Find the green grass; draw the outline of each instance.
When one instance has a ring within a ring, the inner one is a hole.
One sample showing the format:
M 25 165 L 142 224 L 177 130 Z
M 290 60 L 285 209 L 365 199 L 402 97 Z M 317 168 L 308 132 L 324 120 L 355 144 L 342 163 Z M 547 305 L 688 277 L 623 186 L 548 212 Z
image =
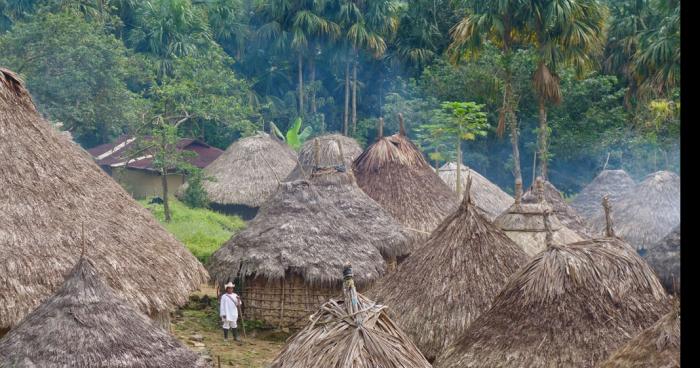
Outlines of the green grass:
M 202 263 L 206 263 L 210 255 L 219 248 L 234 234 L 245 227 L 245 223 L 240 217 L 222 214 L 208 209 L 196 208 L 190 208 L 175 198 L 171 198 L 169 202 L 171 210 L 172 221 L 167 224 L 164 220 L 164 213 L 163 206 L 159 204 L 148 204 L 150 198 L 138 202 L 151 211 L 151 212 L 163 225 L 167 229 L 191 251 Z

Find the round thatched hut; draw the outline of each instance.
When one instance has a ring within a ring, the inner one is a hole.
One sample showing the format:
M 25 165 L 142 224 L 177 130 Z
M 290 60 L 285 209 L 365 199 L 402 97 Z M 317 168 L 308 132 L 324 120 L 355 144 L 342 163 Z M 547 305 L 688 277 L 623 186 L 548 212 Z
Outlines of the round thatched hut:
M 608 195 L 611 201 L 616 202 L 623 195 L 635 186 L 634 180 L 623 170 L 603 170 L 587 185 L 576 196 L 570 205 L 585 219 L 589 219 L 602 214 L 600 202 L 605 195 Z
M 246 301 L 245 310 L 247 318 L 262 320 L 272 325 L 283 327 L 296 327 L 304 323 L 304 318 L 330 297 L 335 296 L 342 280 L 337 272 L 346 262 L 353 262 L 357 271 L 357 280 L 361 288 L 375 281 L 385 272 L 386 265 L 373 240 L 368 237 L 361 228 L 350 221 L 334 206 L 333 202 L 320 195 L 311 183 L 305 180 L 282 183 L 280 189 L 261 208 L 258 214 L 248 225 L 246 229 L 238 233 L 210 257 L 208 268 L 212 277 L 220 284 L 238 278 L 243 290 L 242 298 Z
M 430 237 L 425 244 L 413 252 L 395 272 L 379 281 L 367 294 L 389 306 L 398 326 L 410 336 L 430 362 L 447 346 L 455 340 L 481 313 L 489 308 L 491 302 L 505 284 L 509 276 L 528 261 L 528 257 L 523 250 L 481 214 L 477 212 L 469 194 L 466 194 L 457 211 L 446 218 Z M 474 192 L 474 184 L 468 182 L 465 194 Z
M 167 324 L 170 309 L 187 302 L 189 294 L 209 278 L 206 271 L 193 255 L 155 220 L 151 214 L 136 202 L 77 146 L 50 126 L 36 110 L 29 94 L 18 77 L 8 70 L 0 69 L 0 189 L 0 306 L 0 335 L 14 325 L 63 284 L 64 276 L 78 260 L 76 249 L 80 249 L 82 227 L 90 234 L 90 252 L 97 268 L 117 294 L 145 313 Z
M 296 165 L 296 154 L 289 146 L 264 132 L 258 132 L 256 135 L 240 139 L 227 148 L 225 152 L 204 169 L 204 174 L 214 180 L 204 180 L 203 186 L 213 207 L 222 211 L 237 214 L 246 219 L 253 218 L 262 204 L 275 193 L 280 183 L 286 178 Z M 186 183 L 180 190 L 182 192 L 186 187 Z
M 66 367 L 103 367 L 107 368 L 144 367 L 204 368 L 210 366 L 199 355 L 185 347 L 178 340 L 119 297 L 112 290 L 100 277 L 94 263 L 81 257 L 66 279 L 62 287 L 28 315 L 0 341 L 0 366 L 53 368 Z
M 655 245 L 649 248 L 645 255 L 643 256 L 656 272 L 667 291 L 674 293 L 680 293 L 681 281 L 680 265 L 681 241 L 680 225 Z
M 542 185 L 544 189 L 544 200 L 552 207 L 553 213 L 562 224 L 565 227 L 576 232 L 583 238 L 590 238 L 588 223 L 582 218 L 579 215 L 574 208 L 569 205 L 563 197 L 561 193 L 551 182 L 544 180 Z M 522 203 L 535 203 L 540 202 L 536 187 L 537 180 L 532 187 L 523 195 Z M 538 180 L 542 180 L 540 177 Z
M 307 178 L 316 166 L 326 167 L 343 164 L 348 168 L 352 168 L 352 162 L 362 153 L 362 149 L 355 139 L 339 134 L 326 134 L 307 141 L 302 145 L 298 155 L 298 162 L 292 171 L 284 181 L 288 181 Z M 341 154 L 342 149 L 343 162 L 339 162 L 338 158 Z M 316 143 L 319 147 L 316 151 L 314 147 Z
M 629 245 L 614 237 L 582 241 L 564 246 L 553 245 L 535 256 L 513 276 L 492 303 L 492 307 L 473 322 L 468 330 L 438 358 L 434 367 L 594 367 L 630 338 L 655 322 L 670 310 L 669 298 L 654 273 Z
M 508 209 L 513 204 L 514 199 L 495 184 L 474 170 L 461 164 L 461 171 L 460 180 L 462 181 L 461 188 L 463 189 L 466 184 L 467 177 L 471 177 L 472 181 L 472 185 L 471 194 L 474 204 L 484 212 L 489 220 L 492 221 L 499 215 Z M 442 166 L 438 171 L 440 178 L 454 191 L 456 191 L 457 185 L 457 163 L 449 162 Z M 464 193 L 462 190 L 462 197 Z
M 600 368 L 626 368 L 630 367 L 641 368 L 656 368 L 660 367 L 669 368 L 681 368 L 680 353 L 681 346 L 680 341 L 681 328 L 680 323 L 680 304 L 677 304 L 675 308 L 653 325 L 643 331 L 625 344 L 600 365 Z
M 441 221 L 457 208 L 459 200 L 456 195 L 439 177 L 426 161 L 417 147 L 406 136 L 403 127 L 399 133 L 386 137 L 380 136 L 377 141 L 368 147 L 353 163 L 353 170 L 360 188 L 383 207 L 395 218 L 407 228 L 425 240 Z
M 640 252 L 654 245 L 675 228 L 680 222 L 680 177 L 674 173 L 666 171 L 660 171 L 648 175 L 645 179 L 628 192 L 612 203 L 614 207 L 612 214 L 615 226 L 616 234 L 633 246 Z M 591 232 L 598 234 L 605 228 L 605 218 L 602 213 L 591 220 Z
M 356 291 L 353 281 L 352 268 L 346 267 L 343 271 L 344 281 L 343 290 L 344 298 L 332 299 L 323 304 L 311 317 L 305 328 L 290 339 L 272 363 L 270 368 L 298 368 L 317 367 L 340 368 L 403 368 L 407 367 L 418 368 L 427 368 L 432 367 L 405 333 L 401 331 L 386 313 L 386 306 L 373 302 Z

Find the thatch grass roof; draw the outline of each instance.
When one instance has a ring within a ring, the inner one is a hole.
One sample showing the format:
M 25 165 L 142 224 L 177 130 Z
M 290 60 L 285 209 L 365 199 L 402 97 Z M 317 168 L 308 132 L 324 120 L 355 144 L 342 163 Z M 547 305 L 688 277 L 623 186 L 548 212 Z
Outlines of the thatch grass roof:
M 569 205 L 563 197 L 560 191 L 549 181 L 543 181 L 544 189 L 544 198 L 552 208 L 554 213 L 558 219 L 565 227 L 578 233 L 583 238 L 590 238 L 588 223 L 578 214 L 574 208 Z M 535 203 L 539 201 L 534 184 L 523 196 L 522 203 Z
M 298 162 L 292 171 L 285 180 L 286 181 L 309 178 L 308 177 L 316 166 L 326 167 L 340 165 L 345 165 L 349 170 L 355 158 L 362 154 L 362 149 L 355 139 L 339 134 L 327 134 L 309 140 L 304 143 L 299 151 L 298 158 Z M 319 147 L 318 161 L 316 164 L 315 149 L 314 149 L 317 139 Z M 342 149 L 343 161 L 340 160 L 340 152 Z M 339 141 L 340 147 L 338 145 Z
M 320 195 L 311 183 L 305 180 L 282 183 L 279 190 L 263 205 L 254 219 L 249 222 L 247 228 L 234 236 L 210 257 L 208 268 L 212 277 L 220 283 L 238 277 L 254 276 L 270 279 L 283 279 L 288 274 L 299 274 L 307 284 L 325 284 L 332 285 L 340 281 L 338 272 L 347 261 L 355 265 L 358 283 L 365 284 L 375 280 L 385 272 L 385 263 L 373 240 L 366 235 L 363 230 L 345 217 L 334 205 L 332 201 Z
M 190 292 L 197 289 L 208 277 L 205 269 L 190 252 L 157 222 L 150 213 L 136 202 L 74 143 L 51 127 L 37 112 L 29 94 L 19 79 L 10 71 L 0 69 L 0 188 L 0 323 L 0 329 L 11 327 L 60 287 L 66 274 L 77 261 L 81 242 L 81 228 L 85 229 L 90 246 L 89 251 L 97 268 L 117 294 L 147 314 L 169 310 L 186 302 Z
M 681 262 L 680 258 L 681 248 L 681 235 L 680 225 L 656 244 L 648 249 L 648 251 L 643 256 L 655 271 L 666 289 L 670 292 L 676 293 L 680 293 L 681 281 Z
M 509 208 L 514 203 L 514 199 L 499 187 L 480 174 L 476 171 L 466 166 L 461 165 L 461 178 L 462 198 L 464 194 L 463 188 L 466 184 L 467 177 L 471 175 L 472 181 L 472 187 L 471 194 L 474 204 L 485 212 L 491 222 L 499 215 Z M 456 189 L 457 163 L 449 162 L 442 166 L 438 171 L 440 177 L 454 192 Z
M 513 275 L 493 302 L 491 309 L 481 315 L 460 338 L 437 359 L 436 367 L 594 367 L 611 353 L 643 329 L 651 325 L 670 310 L 669 298 L 654 273 L 629 245 L 616 238 L 602 238 L 565 245 L 553 245 L 537 255 Z
M 635 185 L 634 180 L 623 170 L 603 170 L 587 185 L 576 196 L 570 205 L 585 219 L 589 219 L 603 214 L 600 204 L 603 197 L 607 194 L 614 203 L 625 193 L 632 189 Z
M 509 276 L 528 261 L 528 257 L 522 249 L 477 211 L 469 196 L 465 196 L 458 210 L 446 218 L 432 234 L 425 244 L 416 250 L 399 266 L 398 270 L 379 281 L 367 294 L 389 306 L 391 314 L 397 323 L 413 340 L 425 356 L 430 360 L 434 359 L 442 350 L 456 339 L 481 313 L 489 308 L 491 302 L 505 284 Z M 470 193 L 475 191 L 473 182 Z
M 680 177 L 674 173 L 666 171 L 660 171 L 648 175 L 645 179 L 616 201 L 611 201 L 613 222 L 615 229 L 616 235 L 622 238 L 637 249 L 647 249 L 659 241 L 676 227 L 680 222 Z M 605 228 L 605 216 L 601 214 L 591 220 L 591 231 L 599 235 Z
M 94 264 L 87 259 L 81 258 L 67 277 L 62 287 L 22 320 L 16 327 L 0 340 L 0 367 L 40 367 L 44 368 L 75 367 L 103 367 L 107 368 L 136 367 L 171 367 L 175 368 L 206 367 L 207 363 L 197 354 L 188 349 L 166 331 L 156 325 L 145 315 L 117 296 L 107 284 L 102 281 Z
M 399 134 L 380 138 L 363 152 L 353 163 L 353 169 L 358 184 L 367 194 L 381 205 L 395 218 L 407 228 L 412 229 L 424 239 L 439 225 L 442 220 L 457 208 L 459 200 L 456 195 L 439 177 L 425 160 L 418 149 L 405 135 Z
M 310 322 L 306 327 L 291 338 L 271 364 L 271 368 L 298 368 L 317 367 L 340 368 L 427 368 L 432 367 L 405 333 L 401 331 L 386 313 L 386 306 L 378 304 L 356 292 L 350 275 L 346 280 L 344 287 L 344 299 L 332 299 L 322 305 L 317 312 L 310 317 Z
M 241 205 L 255 208 L 261 206 L 277 189 L 280 182 L 284 180 L 296 165 L 296 154 L 289 146 L 264 132 L 258 132 L 258 134 L 238 140 L 228 147 L 224 153 L 208 166 L 204 170 L 205 175 L 215 180 L 204 180 L 203 186 L 211 202 L 220 205 Z M 180 190 L 186 189 L 186 183 Z
M 625 344 L 608 358 L 600 367 L 603 368 L 624 368 L 628 367 L 645 368 L 656 368 L 660 367 L 669 368 L 681 368 L 680 353 L 681 346 L 680 341 L 681 334 L 680 317 L 680 304 L 677 304 L 675 308 L 653 325 L 643 331 Z

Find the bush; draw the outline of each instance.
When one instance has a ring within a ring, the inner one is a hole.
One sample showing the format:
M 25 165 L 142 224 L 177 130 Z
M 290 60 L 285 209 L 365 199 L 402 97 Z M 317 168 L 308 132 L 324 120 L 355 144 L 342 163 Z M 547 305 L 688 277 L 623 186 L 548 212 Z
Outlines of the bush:
M 207 194 L 203 187 L 202 182 L 206 179 L 202 170 L 198 169 L 192 171 L 188 176 L 188 185 L 181 199 L 186 205 L 192 208 L 207 208 L 209 204 Z

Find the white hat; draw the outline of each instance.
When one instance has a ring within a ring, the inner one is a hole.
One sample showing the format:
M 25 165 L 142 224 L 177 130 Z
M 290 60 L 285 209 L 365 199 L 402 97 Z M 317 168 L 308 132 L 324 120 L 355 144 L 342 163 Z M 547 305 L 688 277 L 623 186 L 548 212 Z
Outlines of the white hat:
M 234 288 L 234 284 L 232 282 L 228 282 L 224 287 L 225 289 L 230 288 L 228 287 Z

